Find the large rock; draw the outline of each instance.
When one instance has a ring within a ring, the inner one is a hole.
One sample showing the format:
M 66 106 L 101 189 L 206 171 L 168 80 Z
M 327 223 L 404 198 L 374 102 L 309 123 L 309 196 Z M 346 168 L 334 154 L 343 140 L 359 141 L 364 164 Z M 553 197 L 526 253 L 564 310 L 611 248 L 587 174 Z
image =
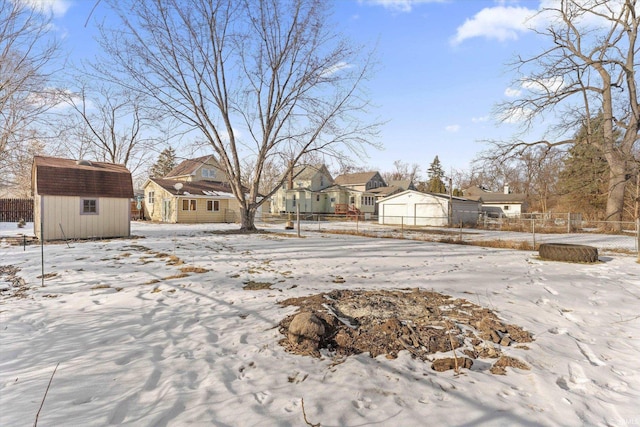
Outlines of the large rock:
M 309 312 L 303 312 L 296 315 L 291 322 L 288 329 L 288 340 L 292 345 L 304 350 L 313 351 L 317 351 L 320 343 L 325 333 L 325 327 L 321 319 L 314 314 Z

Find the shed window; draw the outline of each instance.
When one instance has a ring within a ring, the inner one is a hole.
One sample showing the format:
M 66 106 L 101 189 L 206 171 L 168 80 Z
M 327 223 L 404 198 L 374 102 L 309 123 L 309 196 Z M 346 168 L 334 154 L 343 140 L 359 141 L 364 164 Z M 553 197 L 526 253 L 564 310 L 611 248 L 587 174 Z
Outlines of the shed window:
M 207 201 L 207 211 L 212 211 L 216 212 L 220 210 L 220 207 L 219 203 L 221 203 L 217 200 L 211 200 Z
M 155 192 L 154 191 L 150 191 L 149 193 L 148 191 L 148 204 L 154 204 L 155 194 Z
M 195 211 L 197 206 L 196 204 L 196 200 L 194 199 L 183 199 L 182 202 L 182 210 L 185 211 Z
M 503 206 L 503 210 L 509 210 L 509 206 L 507 205 L 505 206 Z
M 97 214 L 98 212 L 98 203 L 97 199 L 81 199 L 81 214 Z

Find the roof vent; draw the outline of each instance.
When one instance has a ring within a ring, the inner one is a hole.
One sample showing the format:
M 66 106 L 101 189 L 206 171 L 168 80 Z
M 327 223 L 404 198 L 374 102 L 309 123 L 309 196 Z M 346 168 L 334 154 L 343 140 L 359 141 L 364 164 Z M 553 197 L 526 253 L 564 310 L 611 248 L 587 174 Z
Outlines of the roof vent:
M 76 161 L 77 166 L 78 165 L 87 166 L 92 166 L 91 162 L 88 160 L 80 159 Z

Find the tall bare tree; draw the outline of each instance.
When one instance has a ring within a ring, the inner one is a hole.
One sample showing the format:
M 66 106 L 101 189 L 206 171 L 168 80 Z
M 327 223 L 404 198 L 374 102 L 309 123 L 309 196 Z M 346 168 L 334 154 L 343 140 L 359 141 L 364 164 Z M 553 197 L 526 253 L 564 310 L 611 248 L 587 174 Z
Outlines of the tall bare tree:
M 558 119 L 551 129 L 558 137 L 535 141 L 516 140 L 504 142 L 494 142 L 493 156 L 507 156 L 521 153 L 531 146 L 538 145 L 569 147 L 577 142 L 573 136 L 565 140 L 562 135 L 573 134 L 581 127 L 585 127 L 589 136 L 593 127 L 592 119 L 600 113 L 603 120 L 603 138 L 588 138 L 587 143 L 597 145 L 606 159 L 610 169 L 607 195 L 606 218 L 615 222 L 622 219 L 626 182 L 629 178 L 633 160 L 633 148 L 637 146 L 640 127 L 640 112 L 636 74 L 639 64 L 637 56 L 639 45 L 637 40 L 640 21 L 638 14 L 640 6 L 636 0 L 558 0 L 542 10 L 534 19 L 533 23 L 548 22 L 546 29 L 536 31 L 550 42 L 547 49 L 532 57 L 519 59 L 513 64 L 520 76 L 517 81 L 525 94 L 518 99 L 501 105 L 499 110 L 504 120 L 522 119 L 529 130 L 541 116 L 550 121 L 553 116 Z
M 66 92 L 65 100 L 71 108 L 71 113 L 67 123 L 68 151 L 73 153 L 74 157 L 91 159 L 126 165 L 132 173 L 143 171 L 147 162 L 156 151 L 155 147 L 159 142 L 159 135 L 156 131 L 161 120 L 160 115 L 146 107 L 144 99 L 136 95 L 130 90 L 98 82 L 91 85 L 84 84 L 76 91 Z
M 55 103 L 55 94 L 49 88 L 48 83 L 53 72 L 50 66 L 58 51 L 58 45 L 50 33 L 50 18 L 27 2 L 0 0 L 0 168 L 3 172 L 0 181 L 0 185 L 18 185 L 12 172 L 15 168 L 15 163 L 24 160 L 24 156 L 34 146 L 33 141 L 41 139 L 46 113 Z
M 404 162 L 400 160 L 393 161 L 394 170 L 389 172 L 384 172 L 381 174 L 383 178 L 387 184 L 391 181 L 402 181 L 407 180 L 415 184 L 419 179 L 420 169 L 420 165 L 415 163 L 411 164 Z
M 123 28 L 102 27 L 103 47 L 113 62 L 108 68 L 113 79 L 156 100 L 158 108 L 169 113 L 186 127 L 193 129 L 209 143 L 228 179 L 241 208 L 241 230 L 255 230 L 254 216 L 261 201 L 257 199 L 265 167 L 270 161 L 281 164 L 284 177 L 305 153 L 317 151 L 340 159 L 347 149 L 361 155 L 362 149 L 377 132 L 377 125 L 360 120 L 369 104 L 361 87 L 371 68 L 369 57 L 363 57 L 361 48 L 352 45 L 335 32 L 328 15 L 329 2 L 322 0 L 150 0 L 141 2 L 109 0 L 120 17 Z M 254 167 L 243 188 L 243 164 L 248 161 Z

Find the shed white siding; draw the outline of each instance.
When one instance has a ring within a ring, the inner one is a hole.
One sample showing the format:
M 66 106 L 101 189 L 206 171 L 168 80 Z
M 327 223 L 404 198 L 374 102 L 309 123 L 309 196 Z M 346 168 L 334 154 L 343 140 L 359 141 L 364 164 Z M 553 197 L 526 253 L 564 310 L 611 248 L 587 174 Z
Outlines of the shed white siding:
M 130 235 L 130 200 L 125 198 L 88 197 L 70 196 L 56 196 L 40 195 L 35 198 L 34 223 L 34 230 L 37 237 L 41 237 L 40 225 L 42 222 L 43 230 L 42 237 L 47 240 L 125 237 Z M 93 199 L 97 201 L 97 214 L 82 214 L 82 199 Z

